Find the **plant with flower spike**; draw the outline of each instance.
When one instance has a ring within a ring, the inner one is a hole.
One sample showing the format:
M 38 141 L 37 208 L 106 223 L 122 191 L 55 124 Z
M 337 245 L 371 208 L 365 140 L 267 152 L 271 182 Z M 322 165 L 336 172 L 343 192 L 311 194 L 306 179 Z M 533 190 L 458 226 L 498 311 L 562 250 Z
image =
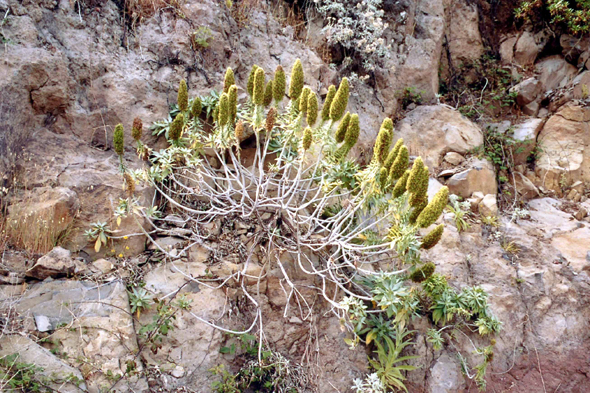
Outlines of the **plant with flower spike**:
M 405 334 L 404 328 L 412 316 L 424 313 L 448 322 L 457 314 L 463 317 L 458 323 L 473 323 L 476 318 L 484 321 L 484 316 L 466 310 L 445 312 L 443 294 L 428 290 L 438 278 L 433 265 L 420 261 L 421 252 L 434 246 L 442 236 L 443 224 L 424 231 L 420 229 L 435 222 L 442 213 L 448 192 L 443 188 L 429 204 L 427 198 L 428 170 L 418 158 L 409 170 L 409 151 L 400 139 L 389 152 L 394 123 L 388 118 L 383 121 L 374 148 L 374 158 L 364 169 L 347 156 L 361 134 L 359 116 L 346 111 L 349 84 L 344 79 L 338 88 L 330 87 L 321 113 L 322 123 L 317 126 L 318 96 L 307 88 L 304 93 L 303 70 L 299 61 L 293 68 L 289 89 L 291 101 L 286 108 L 274 104 L 268 111 L 264 108 L 270 97 L 277 102 L 283 99 L 285 88 L 280 86 L 282 69 L 278 67 L 271 86 L 264 84 L 264 70 L 254 66 L 248 86 L 251 102 L 233 128 L 237 104 L 237 87 L 232 84 L 215 105 L 217 112 L 210 132 L 194 132 L 194 112 L 178 114 L 169 130 L 170 148 L 152 154 L 153 164 L 145 176 L 179 214 L 195 223 L 191 238 L 203 241 L 202 225 L 221 219 L 239 220 L 243 217 L 261 217 L 266 213 L 278 218 L 276 230 L 267 231 L 263 237 L 254 236 L 244 248 L 250 256 L 263 245 L 282 250 L 293 257 L 294 269 L 301 269 L 321 282 L 318 288 L 333 288 L 347 293 L 348 305 L 337 303 L 329 289 L 318 291 L 340 316 L 344 328 L 354 335 L 356 343 L 372 341 L 373 337 L 365 337 L 367 313 L 354 313 L 363 306 L 375 312 L 378 306 L 386 310 L 387 322 Z M 267 253 L 264 262 L 277 265 L 285 276 L 285 289 L 303 305 L 308 304 L 304 293 L 298 290 L 299 283 L 289 278 L 291 267 L 285 270 L 279 254 Z M 243 141 L 246 127 L 253 132 L 252 151 L 247 164 L 242 160 L 239 142 Z M 218 160 L 199 155 L 199 146 L 212 149 Z M 239 273 L 232 277 L 248 293 L 250 286 Z M 433 309 L 423 308 L 419 296 L 429 296 Z M 155 232 L 164 234 L 167 228 L 159 228 L 157 222 L 151 221 Z M 257 319 L 265 311 L 255 303 Z M 174 255 L 162 250 L 172 260 L 183 254 Z M 411 284 L 410 280 L 421 281 L 420 286 Z M 451 293 L 448 284 L 443 293 Z M 186 127 L 186 137 L 180 141 Z M 304 116 L 308 127 L 301 122 Z
M 310 127 L 314 126 L 317 120 L 318 112 L 318 101 L 316 93 L 310 92 L 308 96 L 307 103 L 307 122 Z
M 347 131 L 350 120 L 351 115 L 348 111 L 341 121 L 338 126 L 335 135 L 335 139 L 337 143 L 339 143 L 343 142 Z
M 177 97 L 178 107 L 181 112 L 185 112 L 188 108 L 188 90 L 187 85 L 185 80 L 183 79 L 180 83 Z
M 332 84 L 328 89 L 328 93 L 327 93 L 323 108 L 322 109 L 321 116 L 322 122 L 328 121 L 330 118 L 330 108 L 334 98 L 336 94 L 336 87 Z
M 191 116 L 194 118 L 198 118 L 200 115 L 202 111 L 202 102 L 200 98 L 201 97 L 195 97 L 192 104 L 191 109 Z
M 113 146 L 115 151 L 122 161 L 122 157 L 124 153 L 124 132 L 123 125 L 121 124 L 117 124 L 114 131 L 113 136 Z
M 270 80 L 266 85 L 265 90 L 263 104 L 266 108 L 267 107 L 272 103 L 273 99 L 273 80 Z
M 235 123 L 237 116 L 237 101 L 238 97 L 237 86 L 232 84 L 228 90 L 228 100 L 229 110 L 229 120 L 232 124 Z
M 224 93 L 228 93 L 229 89 L 232 85 L 235 85 L 235 78 L 233 70 L 229 67 L 228 67 L 225 74 L 223 91 Z
M 286 78 L 285 73 L 282 66 L 278 65 L 275 72 L 273 83 L 273 98 L 277 104 L 282 101 L 285 94 L 286 84 Z
M 296 101 L 300 96 L 303 89 L 304 81 L 304 74 L 302 65 L 300 60 L 298 58 L 292 68 L 289 90 L 289 96 L 292 101 Z
M 253 65 L 249 74 L 249 75 L 247 83 L 247 91 L 251 98 L 253 99 L 255 79 L 256 73 L 258 67 L 257 65 Z
M 348 104 L 349 92 L 349 84 L 347 78 L 343 78 L 335 95 L 332 103 L 330 107 L 330 119 L 335 122 L 341 119 L 345 112 L 346 108 Z
M 258 67 L 255 74 L 253 92 L 253 101 L 255 105 L 260 106 L 264 105 L 265 82 L 265 74 L 262 68 Z

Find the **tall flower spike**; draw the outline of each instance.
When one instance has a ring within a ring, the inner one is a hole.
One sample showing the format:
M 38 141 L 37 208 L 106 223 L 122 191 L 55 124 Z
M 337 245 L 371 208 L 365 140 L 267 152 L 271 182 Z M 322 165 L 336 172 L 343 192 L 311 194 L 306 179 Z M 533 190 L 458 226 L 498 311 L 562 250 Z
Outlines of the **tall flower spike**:
M 338 121 L 344 115 L 346 108 L 348 104 L 349 92 L 349 85 L 348 80 L 345 76 L 342 80 L 337 91 L 330 108 L 330 117 L 333 122 Z
M 406 170 L 400 179 L 396 182 L 394 188 L 393 186 L 392 197 L 397 198 L 404 194 L 406 190 L 406 184 L 411 171 L 407 170 Z M 384 169 L 386 168 L 381 168 Z
M 229 114 L 230 118 L 229 118 L 231 123 L 234 123 L 237 117 L 237 106 L 238 94 L 237 87 L 235 84 L 230 86 L 228 93 L 229 103 Z
M 335 134 L 335 138 L 337 143 L 339 143 L 343 142 L 347 131 L 350 120 L 351 115 L 348 111 L 339 124 Z
M 133 122 L 132 129 L 132 136 L 135 141 L 139 141 L 141 139 L 143 128 L 142 120 L 138 117 L 136 117 Z
M 273 129 L 275 124 L 277 111 L 276 108 L 272 107 L 269 111 L 267 115 L 265 128 L 268 134 L 270 134 L 271 133 Z
M 357 114 L 350 115 L 351 116 L 347 131 L 345 137 L 345 144 L 352 148 L 356 143 L 360 134 L 360 123 L 359 118 Z
M 235 78 L 233 70 L 229 67 L 228 67 L 225 74 L 223 92 L 226 93 L 228 92 L 230 87 L 235 84 Z
M 300 59 L 297 59 L 292 69 L 291 73 L 291 77 L 289 89 L 289 96 L 292 101 L 297 100 L 300 96 L 303 89 L 304 81 L 304 74 L 302 65 Z
M 263 68 L 257 67 L 254 83 L 253 100 L 255 104 L 259 106 L 263 105 L 264 101 L 265 76 Z
M 437 226 L 425 236 L 422 240 L 421 248 L 425 249 L 429 249 L 435 246 L 440 240 L 442 236 L 444 229 L 444 224 L 440 224 Z
M 168 135 L 170 140 L 177 141 L 181 138 L 184 126 L 184 115 L 180 112 L 175 118 L 170 126 Z
M 309 93 L 307 101 L 308 101 L 307 106 L 307 122 L 309 126 L 313 127 L 317 120 L 318 112 L 318 99 L 316 94 L 312 92 Z
M 409 152 L 406 146 L 404 144 L 400 149 L 399 153 L 396 158 L 390 169 L 390 182 L 399 179 L 403 175 L 407 168 L 409 163 Z
M 423 198 L 411 198 L 415 195 L 411 193 L 410 201 L 411 205 L 413 208 L 411 213 L 409 217 L 409 222 L 412 224 L 416 223 L 416 221 L 423 210 L 425 209 L 428 204 L 427 196 Z
M 378 162 L 379 164 L 383 164 L 386 159 L 387 153 L 389 149 L 391 142 L 392 135 L 390 130 L 386 128 L 382 127 L 379 132 L 377 136 L 374 148 L 373 155 L 373 160 Z
M 421 186 L 423 181 L 424 173 L 424 165 L 423 161 L 421 157 L 417 157 L 414 161 L 409 178 L 407 187 L 408 191 L 412 193 L 416 193 Z
M 393 122 L 390 117 L 389 119 L 388 117 L 383 120 L 381 127 L 382 128 L 388 129 L 389 131 L 393 131 L 394 127 L 393 126 Z
M 253 98 L 254 87 L 256 71 L 257 71 L 258 67 L 257 65 L 253 65 L 250 72 L 247 83 L 247 91 L 249 95 Z
M 188 91 L 186 82 L 183 78 L 180 83 L 178 93 L 177 99 L 178 107 L 181 112 L 185 112 L 188 108 Z
M 265 89 L 263 105 L 267 107 L 272 103 L 273 99 L 273 80 L 270 80 L 266 85 Z
M 307 87 L 304 87 L 300 96 L 299 103 L 299 109 L 301 113 L 305 113 L 307 110 L 307 102 L 308 97 L 311 92 L 310 88 L 306 86 Z
M 239 119 L 238 123 L 237 123 L 234 131 L 235 137 L 238 142 L 238 143 L 242 141 L 244 134 L 244 128 L 243 121 Z
M 198 118 L 200 115 L 202 111 L 202 103 L 200 97 L 195 97 L 192 104 L 191 111 L 191 116 L 194 118 Z
M 285 73 L 281 65 L 278 65 L 275 71 L 274 79 L 273 84 L 273 98 L 277 103 L 282 101 L 284 97 L 285 93 L 286 85 L 286 78 Z
M 308 150 L 310 148 L 312 141 L 312 131 L 310 127 L 306 127 L 306 128 L 304 131 L 302 141 L 302 146 L 304 150 Z
M 333 85 L 331 85 L 328 90 L 321 114 L 322 121 L 326 121 L 330 119 L 330 108 L 334 98 L 336 94 L 336 87 Z
M 417 223 L 420 227 L 425 228 L 429 226 L 435 222 L 441 214 L 448 202 L 449 191 L 448 187 L 444 186 L 435 194 L 433 199 L 424 209 L 420 214 L 417 219 Z
M 224 126 L 228 123 L 230 115 L 229 101 L 229 97 L 227 93 L 222 93 L 219 103 L 219 108 L 218 123 L 220 126 Z
M 386 168 L 382 167 L 381 167 L 379 171 L 379 179 L 381 188 L 385 193 L 385 189 L 387 185 L 388 176 L 388 172 Z
M 389 153 L 383 165 L 388 171 L 389 171 L 395 160 L 396 159 L 400 149 L 403 144 L 403 139 L 401 138 L 397 140 L 397 141 L 393 148 Z
M 115 151 L 119 156 L 123 156 L 124 152 L 124 129 L 122 124 L 117 124 L 115 127 L 113 135 L 113 146 Z

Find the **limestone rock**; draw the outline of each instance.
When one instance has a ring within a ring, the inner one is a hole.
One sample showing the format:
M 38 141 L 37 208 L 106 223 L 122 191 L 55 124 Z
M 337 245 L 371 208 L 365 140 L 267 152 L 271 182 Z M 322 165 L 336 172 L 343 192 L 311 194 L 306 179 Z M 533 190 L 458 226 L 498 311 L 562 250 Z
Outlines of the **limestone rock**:
M 520 172 L 513 172 L 514 176 L 514 180 L 516 185 L 516 190 L 521 199 L 526 201 L 531 199 L 536 198 L 540 195 L 538 189 L 530 179 L 529 179 Z
M 543 60 L 536 64 L 536 71 L 540 74 L 539 79 L 542 87 L 542 91 L 546 92 L 552 90 L 565 86 L 573 79 L 577 72 L 577 68 L 570 64 L 562 57 L 558 55 L 554 55 Z
M 574 99 L 587 99 L 590 95 L 590 71 L 585 71 L 576 76 L 572 83 L 573 87 L 574 85 L 573 96 Z
M 69 250 L 64 249 L 61 247 L 55 247 L 52 251 L 38 259 L 35 265 L 25 273 L 27 276 L 43 280 L 49 277 L 55 278 L 73 275 L 76 271 L 76 264 Z
M 529 156 L 536 146 L 537 137 L 543 127 L 544 123 L 543 119 L 534 118 L 530 118 L 518 124 L 514 125 L 512 135 L 517 143 L 512 148 L 512 152 L 515 165 L 526 164 Z
M 461 375 L 461 368 L 456 358 L 445 353 L 438 359 L 432 368 L 430 377 L 428 383 L 429 392 L 436 393 L 450 393 L 460 391 L 465 387 L 465 383 Z
M 509 64 L 513 62 L 514 56 L 514 48 L 518 39 L 518 36 L 510 36 L 501 42 L 499 51 L 501 59 L 503 64 Z
M 469 162 L 469 168 L 461 172 L 454 175 L 448 180 L 447 185 L 451 194 L 455 194 L 463 198 L 469 198 L 474 192 L 479 191 L 483 192 L 484 195 L 491 194 L 496 194 L 497 190 L 497 184 L 494 167 L 488 160 L 473 158 Z
M 463 2 L 456 2 L 450 11 L 450 18 L 448 47 L 452 64 L 456 68 L 473 63 L 473 61 L 477 60 L 483 55 L 484 51 L 481 35 L 479 29 L 479 19 L 478 10 L 476 5 Z
M 3 335 L 0 339 L 0 358 L 4 359 L 8 356 L 16 354 L 15 362 L 19 363 L 32 364 L 43 369 L 34 373 L 36 378 L 43 378 L 47 380 L 50 388 L 55 391 L 67 393 L 74 393 L 82 391 L 86 391 L 87 388 L 82 375 L 78 369 L 65 363 L 54 355 L 48 350 L 42 347 L 27 337 L 16 335 Z M 73 376 L 80 381 L 79 387 L 72 382 L 67 380 Z
M 446 106 L 439 105 L 437 106 L 421 106 L 411 112 L 397 125 L 396 136 L 403 138 L 411 153 L 422 157 L 426 165 L 432 169 L 436 168 L 441 164 L 443 156 L 448 152 L 454 152 L 463 154 L 483 143 L 483 135 L 479 127 L 456 111 Z
M 48 252 L 55 243 L 71 228 L 80 207 L 80 202 L 76 192 L 66 187 L 60 187 L 54 188 L 45 187 L 31 191 L 25 193 L 9 206 L 9 211 L 7 219 L 9 236 L 23 247 L 38 252 Z
M 560 195 L 563 187 L 570 185 L 580 180 L 586 182 L 590 182 L 590 160 L 587 156 L 590 143 L 588 137 L 590 128 L 590 108 L 582 107 L 572 103 L 566 105 L 546 122 L 538 137 L 538 141 L 543 147 L 536 164 L 536 173 L 542 183 L 538 184 L 546 189 L 555 191 Z
M 449 152 L 445 154 L 444 159 L 444 160 L 452 165 L 460 165 L 465 159 L 461 154 L 454 152 Z
M 518 39 L 515 46 L 514 53 L 514 61 L 522 66 L 528 66 L 534 64 L 535 61 L 540 51 L 533 34 L 525 30 Z
M 493 217 L 497 216 L 498 212 L 498 208 L 497 204 L 496 195 L 494 194 L 488 194 L 479 202 L 478 207 L 479 212 L 482 217 Z
M 539 80 L 533 77 L 531 77 L 521 82 L 510 89 L 510 92 L 517 92 L 517 105 L 524 106 L 534 101 L 542 91 L 543 86 Z

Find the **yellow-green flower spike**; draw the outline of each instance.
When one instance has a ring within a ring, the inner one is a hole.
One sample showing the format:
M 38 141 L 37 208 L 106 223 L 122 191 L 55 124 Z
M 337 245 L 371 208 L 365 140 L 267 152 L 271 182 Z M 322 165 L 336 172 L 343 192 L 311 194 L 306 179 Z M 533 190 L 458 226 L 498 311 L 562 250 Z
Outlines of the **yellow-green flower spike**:
M 265 89 L 263 105 L 267 107 L 272 103 L 273 99 L 273 80 L 270 80 L 266 85 Z
M 394 128 L 392 119 L 387 117 L 387 118 L 384 119 L 382 123 L 381 128 L 383 128 L 387 129 L 392 132 Z
M 272 107 L 269 111 L 267 115 L 265 128 L 268 134 L 269 133 L 270 134 L 274 127 L 276 120 L 276 116 L 277 112 L 276 108 Z
M 257 67 L 254 83 L 253 100 L 255 104 L 259 106 L 263 105 L 264 101 L 265 85 L 265 76 L 263 68 Z
M 387 185 L 388 176 L 388 172 L 386 168 L 382 167 L 381 167 L 379 171 L 379 180 L 381 188 L 384 192 Z
M 415 223 L 421 213 L 426 207 L 428 204 L 427 197 L 423 197 L 425 198 L 416 198 L 414 199 L 410 198 L 412 205 L 411 205 L 413 208 L 411 213 L 409 217 L 409 222 L 413 224 Z M 411 194 L 412 196 L 415 194 Z
M 250 72 L 247 83 L 247 91 L 250 96 L 253 97 L 254 87 L 256 72 L 258 68 L 258 66 L 257 65 L 253 65 Z
M 337 91 L 332 103 L 330 107 L 330 119 L 335 122 L 339 120 L 344 115 L 346 108 L 348 104 L 349 92 L 349 85 L 348 80 L 345 76 L 342 80 Z
M 202 103 L 200 97 L 195 97 L 192 104 L 191 111 L 191 116 L 194 118 L 198 118 L 200 115 L 202 111 Z
M 392 197 L 397 198 L 404 194 L 406 190 L 406 184 L 411 171 L 407 170 L 406 170 L 400 179 L 396 182 L 392 192 Z M 386 168 L 381 168 L 384 169 Z
M 143 125 L 142 120 L 138 117 L 136 117 L 133 122 L 132 129 L 132 137 L 135 141 L 139 141 L 141 138 L 143 129 Z
M 435 267 L 434 263 L 430 262 L 428 262 L 420 268 L 415 270 L 409 277 L 412 281 L 416 283 L 420 283 L 426 280 L 431 277 L 434 273 L 436 267 Z
M 180 83 L 178 93 L 177 99 L 178 107 L 181 112 L 185 112 L 188 108 L 188 91 L 186 82 L 183 78 Z
M 223 92 L 227 93 L 232 85 L 235 85 L 235 78 L 233 70 L 229 67 L 228 67 L 225 74 Z
M 273 84 L 273 97 L 276 102 L 281 102 L 284 98 L 286 87 L 286 78 L 285 73 L 281 65 L 278 65 L 275 71 L 274 79 Z
M 397 141 L 393 148 L 389 153 L 383 165 L 388 171 L 389 171 L 395 160 L 396 159 L 400 149 L 403 144 L 403 139 L 401 138 L 397 140 Z
M 177 141 L 181 138 L 184 126 L 184 115 L 180 112 L 175 118 L 170 126 L 168 135 L 169 139 L 174 140 L 172 141 Z
M 302 146 L 304 150 L 308 150 L 310 148 L 312 141 L 312 131 L 310 127 L 306 127 L 306 128 L 304 131 L 302 141 Z
M 235 85 L 231 85 L 229 89 L 228 95 L 229 101 L 229 110 L 230 120 L 232 123 L 235 122 L 237 115 L 237 107 L 238 93 L 237 86 Z
M 396 158 L 390 169 L 390 180 L 391 182 L 398 179 L 403 175 L 407 168 L 409 163 L 409 152 L 406 146 L 402 145 Z
M 308 97 L 311 92 L 310 88 L 306 86 L 307 87 L 304 87 L 300 96 L 299 103 L 299 109 L 301 113 L 305 113 L 307 110 L 307 103 L 308 103 L 307 99 Z
M 230 115 L 229 98 L 228 94 L 223 92 L 219 101 L 219 108 L 218 123 L 220 126 L 224 126 L 228 123 Z
M 390 130 L 382 127 L 379 132 L 377 136 L 374 148 L 373 155 L 373 160 L 379 163 L 379 164 L 383 164 L 386 158 L 391 142 L 392 135 Z
M 350 115 L 351 116 L 347 131 L 345 137 L 345 142 L 351 149 L 355 145 L 359 137 L 360 133 L 360 123 L 359 118 L 357 114 Z
M 330 119 L 330 108 L 334 98 L 336 94 L 336 87 L 333 85 L 331 85 L 328 90 L 321 114 L 322 121 L 326 121 Z
M 234 131 L 235 137 L 238 142 L 242 141 L 244 134 L 244 128 L 243 121 L 239 119 L 238 123 L 237 123 Z
M 444 224 L 440 224 L 437 226 L 425 236 L 422 240 L 421 248 L 425 249 L 429 249 L 433 247 L 439 242 L 442 237 L 442 236 L 444 229 Z
M 314 126 L 317 120 L 318 112 L 318 99 L 316 94 L 312 92 L 308 95 L 307 112 L 307 122 L 309 126 Z
M 117 124 L 115 127 L 113 135 L 113 146 L 116 153 L 121 157 L 124 153 L 124 129 L 122 124 Z
M 304 83 L 304 74 L 302 65 L 300 59 L 297 59 L 292 69 L 291 73 L 291 77 L 289 89 L 289 96 L 292 101 L 297 100 L 300 96 L 303 89 Z
M 424 209 L 420 214 L 417 219 L 417 223 L 420 227 L 425 228 L 429 226 L 435 222 L 439 217 L 446 206 L 448 202 L 449 191 L 448 187 L 444 186 L 435 194 L 433 199 Z
M 423 161 L 421 157 L 417 157 L 413 163 L 407 188 L 410 193 L 416 193 L 418 189 L 421 185 L 423 180 L 424 174 L 424 165 Z M 427 171 L 425 176 L 428 177 Z
M 339 143 L 343 142 L 347 131 L 350 120 L 351 115 L 348 111 L 339 124 L 335 134 L 335 138 L 337 143 Z

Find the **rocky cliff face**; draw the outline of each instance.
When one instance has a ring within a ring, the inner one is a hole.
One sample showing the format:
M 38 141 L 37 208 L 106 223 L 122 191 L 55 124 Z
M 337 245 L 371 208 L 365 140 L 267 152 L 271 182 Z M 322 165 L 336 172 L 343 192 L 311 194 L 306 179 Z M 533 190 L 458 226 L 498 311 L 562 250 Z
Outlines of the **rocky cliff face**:
M 169 107 L 176 102 L 178 81 L 186 78 L 191 96 L 221 89 L 225 68 L 233 67 L 239 86 L 245 86 L 252 63 L 271 71 L 279 64 L 289 67 L 299 57 L 307 70 L 306 83 L 322 96 L 341 76 L 322 59 L 321 20 L 309 18 L 304 33 L 283 22 L 283 2 L 253 2 L 246 23 L 238 23 L 221 1 L 186 1 L 139 20 L 124 17 L 125 2 L 52 0 L 36 1 L 0 0 L 2 51 L 0 62 L 0 169 L 3 174 L 2 206 L 6 214 L 6 229 L 17 247 L 33 250 L 37 256 L 9 250 L 2 256 L 0 298 L 5 315 L 0 321 L 4 334 L 0 354 L 27 353 L 27 362 L 42 358 L 46 374 L 73 375 L 85 381 L 78 386 L 91 392 L 112 385 L 119 391 L 211 391 L 211 367 L 240 364 L 239 355 L 218 353 L 231 339 L 202 321 L 215 321 L 246 329 L 249 322 L 238 287 L 224 290 L 185 283 L 187 277 L 230 274 L 243 265 L 238 253 L 213 258 L 211 248 L 194 248 L 179 260 L 165 263 L 139 256 L 150 244 L 137 225 L 149 226 L 128 217 L 116 226 L 111 215 L 125 193 L 112 143 L 113 127 L 122 122 L 129 141 L 132 121 L 138 115 L 146 126 L 167 116 Z M 590 113 L 587 106 L 590 81 L 588 40 L 564 35 L 556 38 L 527 26 L 513 32 L 508 24 L 514 4 L 463 0 L 387 2 L 391 54 L 384 66 L 375 71 L 369 84 L 356 83 L 350 106 L 361 117 L 361 137 L 353 154 L 368 163 L 381 120 L 387 115 L 398 119 L 394 138 L 403 137 L 412 155 L 421 155 L 430 169 L 430 197 L 444 184 L 470 202 L 474 211 L 470 228 L 461 232 L 451 214 L 444 216 L 448 227 L 440 243 L 427 254 L 453 286 L 480 285 L 489 293 L 491 308 L 503 323 L 486 376 L 488 391 L 549 392 L 583 392 L 590 389 L 588 351 L 590 244 L 587 191 L 590 178 Z M 280 271 L 253 264 L 251 275 L 269 274 L 263 288 L 257 288 L 269 345 L 296 363 L 307 364 L 310 390 L 350 392 L 351 380 L 367 374 L 368 364 L 363 349 L 349 350 L 338 320 L 330 315 L 327 304 L 314 304 L 314 319 L 293 311 L 283 316 L 284 284 Z M 477 60 L 489 50 L 496 51 L 507 72 L 521 77 L 513 87 L 516 110 L 509 118 L 474 122 L 439 100 L 439 86 L 465 65 Z M 454 345 L 435 351 L 421 332 L 409 352 L 421 356 L 412 362 L 421 369 L 408 373 L 409 392 L 445 392 L 476 391 L 470 372 L 464 373 L 457 352 L 473 365 L 479 359 L 473 353 L 478 338 L 456 336 Z M 486 140 L 488 125 L 508 133 L 528 151 L 514 150 L 513 176 L 501 188 L 527 202 L 530 215 L 520 218 L 511 205 L 499 218 L 499 228 L 476 219 L 496 215 L 504 194 L 498 194 L 498 164 L 470 154 Z M 192 308 L 175 316 L 173 329 L 155 349 L 147 347 L 139 329 L 160 316 L 155 307 L 141 314 L 132 312 L 125 284 L 141 281 L 154 294 L 165 299 L 180 287 Z M 84 234 L 94 222 L 110 222 L 117 230 L 117 241 L 97 253 Z M 160 247 L 180 251 L 188 245 L 181 225 L 170 225 L 170 235 L 157 240 Z M 421 92 L 424 105 L 403 107 L 398 93 L 408 86 Z M 235 238 L 255 230 L 248 227 L 227 229 L 227 222 L 212 222 L 217 232 Z M 144 164 L 129 147 L 123 157 L 129 168 L 141 168 Z M 195 45 L 193 33 L 203 26 L 211 36 L 206 46 Z M 145 204 L 154 199 L 154 189 L 138 187 L 136 194 Z M 74 382 L 51 381 L 58 391 L 76 391 Z M 48 337 L 45 343 L 21 337 L 16 345 L 11 335 L 21 332 L 32 338 Z M 113 376 L 130 370 L 132 377 L 115 385 Z M 146 134 L 143 139 L 152 146 L 163 146 L 161 139 Z M 536 145 L 540 148 L 532 163 L 528 158 Z M 42 258 L 56 243 L 63 246 Z M 76 274 L 80 280 L 62 278 Z

